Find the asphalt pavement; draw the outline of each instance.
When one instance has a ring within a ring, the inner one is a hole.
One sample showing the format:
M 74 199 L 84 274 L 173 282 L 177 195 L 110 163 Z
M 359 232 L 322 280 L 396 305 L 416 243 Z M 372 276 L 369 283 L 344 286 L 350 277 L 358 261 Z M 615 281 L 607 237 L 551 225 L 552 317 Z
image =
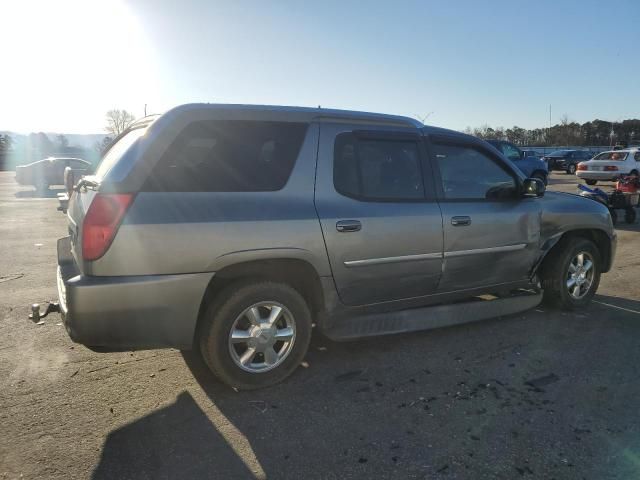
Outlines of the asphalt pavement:
M 55 188 L 44 197 L 14 183 L 12 172 L 0 172 L 0 478 L 53 479 L 86 478 L 106 479 L 215 478 L 299 478 L 560 479 L 627 479 L 640 477 L 639 371 L 640 367 L 640 225 L 620 225 L 618 253 L 613 270 L 604 276 L 596 299 L 587 310 L 571 313 L 540 307 L 521 314 L 431 331 L 375 338 L 351 343 L 333 343 L 316 333 L 304 364 L 287 381 L 270 389 L 238 393 L 214 381 L 195 355 L 167 350 L 99 354 L 72 343 L 55 313 L 38 326 L 28 320 L 29 304 L 55 299 L 56 239 L 66 234 L 66 218 L 56 210 Z M 561 173 L 553 175 L 549 189 L 575 192 L 576 178 Z

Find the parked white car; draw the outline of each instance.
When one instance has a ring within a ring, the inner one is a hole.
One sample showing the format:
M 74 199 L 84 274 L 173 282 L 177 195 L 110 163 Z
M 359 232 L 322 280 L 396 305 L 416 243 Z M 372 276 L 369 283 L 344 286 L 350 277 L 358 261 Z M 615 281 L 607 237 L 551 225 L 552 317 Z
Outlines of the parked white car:
M 579 178 L 584 179 L 588 185 L 595 185 L 598 180 L 605 181 L 609 181 L 617 179 L 620 175 L 633 174 L 638 175 L 640 171 L 640 149 L 636 148 L 620 150 L 603 152 L 588 161 L 578 163 L 576 174 Z

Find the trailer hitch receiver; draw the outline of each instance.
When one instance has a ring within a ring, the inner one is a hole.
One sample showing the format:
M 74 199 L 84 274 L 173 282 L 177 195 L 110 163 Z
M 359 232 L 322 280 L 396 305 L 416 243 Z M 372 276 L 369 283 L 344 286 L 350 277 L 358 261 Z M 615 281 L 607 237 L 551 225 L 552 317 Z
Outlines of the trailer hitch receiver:
M 58 302 L 49 302 L 43 314 L 40 313 L 40 304 L 36 303 L 31 305 L 31 309 L 32 313 L 29 315 L 29 319 L 36 323 L 41 322 L 39 321 L 47 316 L 51 313 L 60 313 L 60 307 Z

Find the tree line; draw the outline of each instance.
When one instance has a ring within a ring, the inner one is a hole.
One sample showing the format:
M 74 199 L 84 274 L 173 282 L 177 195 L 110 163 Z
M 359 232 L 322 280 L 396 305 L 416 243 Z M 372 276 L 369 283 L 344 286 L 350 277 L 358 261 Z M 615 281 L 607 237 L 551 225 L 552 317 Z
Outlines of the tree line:
M 629 145 L 640 144 L 640 119 L 630 119 L 614 122 L 596 119 L 582 124 L 569 120 L 565 114 L 559 123 L 548 128 L 525 129 L 515 125 L 511 128 L 484 126 L 473 128 L 467 127 L 464 132 L 485 139 L 494 139 L 507 140 L 519 146 L 611 146 L 622 141 Z M 42 132 L 29 134 L 26 139 L 18 141 L 7 134 L 0 135 L 0 169 L 11 153 L 20 158 L 15 158 L 13 163 L 17 164 L 40 159 L 36 157 L 63 153 L 96 162 L 112 141 L 135 121 L 135 116 L 126 110 L 114 109 L 107 112 L 105 130 L 108 134 L 103 140 L 95 143 L 92 151 L 79 147 L 71 146 L 64 135 L 57 135 L 53 142 Z
M 104 152 L 114 139 L 131 125 L 135 120 L 135 116 L 126 110 L 114 109 L 108 111 L 105 116 L 105 130 L 108 134 L 100 141 L 96 141 L 91 149 L 71 144 L 65 135 L 59 134 L 52 140 L 45 132 L 33 132 L 26 136 L 22 135 L 11 136 L 7 133 L 0 135 L 0 170 L 13 167 L 49 156 L 69 156 L 81 158 L 96 164 Z
M 526 129 L 516 126 L 511 128 L 484 126 L 475 128 L 467 127 L 464 132 L 480 138 L 486 139 L 507 140 L 519 146 L 610 146 L 623 141 L 627 145 L 640 144 L 640 119 L 629 119 L 618 122 L 612 122 L 598 119 L 581 124 L 570 120 L 564 115 L 559 123 L 549 128 Z

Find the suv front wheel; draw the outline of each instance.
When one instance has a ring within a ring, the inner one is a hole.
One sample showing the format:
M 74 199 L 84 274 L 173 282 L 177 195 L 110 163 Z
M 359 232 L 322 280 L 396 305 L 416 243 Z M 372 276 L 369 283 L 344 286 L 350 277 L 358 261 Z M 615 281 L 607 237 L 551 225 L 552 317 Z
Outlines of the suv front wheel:
M 268 281 L 263 282 L 234 284 L 222 292 L 206 309 L 199 328 L 199 346 L 204 360 L 216 377 L 234 388 L 245 390 L 260 388 L 278 383 L 291 374 L 304 358 L 310 340 L 312 325 L 311 314 L 303 297 L 293 288 L 286 284 Z
M 544 262 L 541 275 L 545 301 L 567 310 L 571 310 L 586 306 L 596 293 L 599 283 L 602 263 L 600 254 L 595 244 L 590 240 L 583 238 L 570 237 L 561 240 Z

